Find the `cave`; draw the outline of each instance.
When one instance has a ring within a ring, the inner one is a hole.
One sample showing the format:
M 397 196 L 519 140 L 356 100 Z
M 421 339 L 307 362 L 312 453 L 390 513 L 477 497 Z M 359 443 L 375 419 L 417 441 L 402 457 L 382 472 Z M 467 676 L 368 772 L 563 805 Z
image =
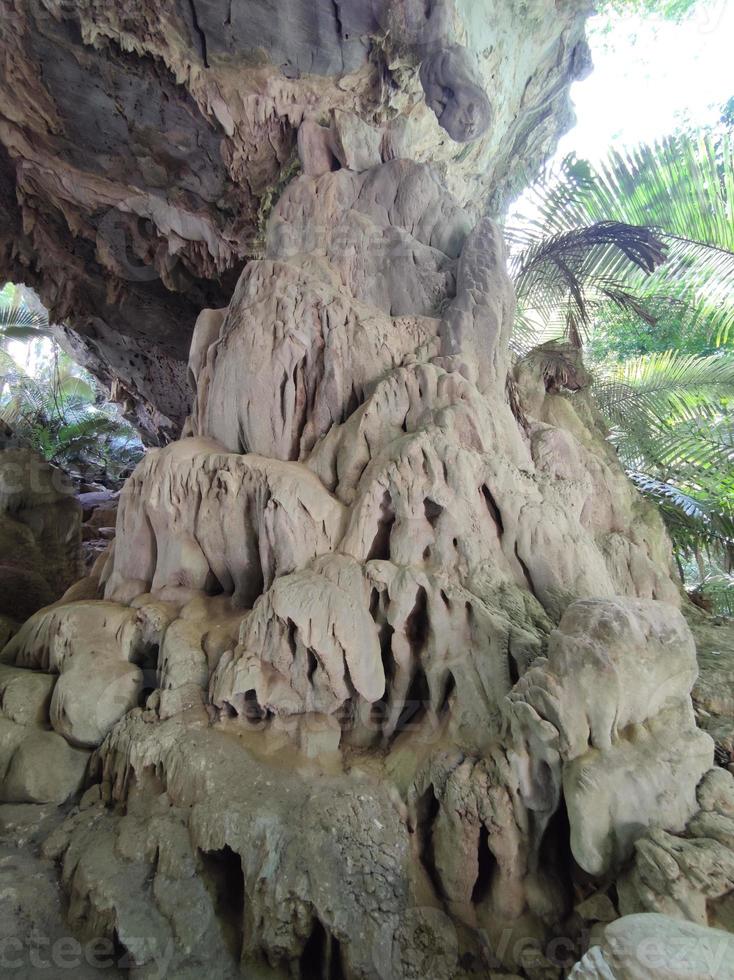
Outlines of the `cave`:
M 511 203 L 551 156 L 571 120 L 570 86 L 590 71 L 584 0 L 433 0 L 174 0 L 153 6 L 148 0 L 0 0 L 0 263 L 3 279 L 36 290 L 56 343 L 111 391 L 147 448 L 114 500 L 79 502 L 49 461 L 9 442 L 0 454 L 0 845 L 17 855 L 0 882 L 19 891 L 10 935 L 24 951 L 32 934 L 108 942 L 131 976 L 345 980 L 473 980 L 476 976 L 563 977 L 549 953 L 540 968 L 526 957 L 526 939 L 547 950 L 569 937 L 580 956 L 573 978 L 632 978 L 614 952 L 648 939 L 688 951 L 730 941 L 734 887 L 734 781 L 693 712 L 696 647 L 663 519 L 627 477 L 590 403 L 580 352 L 564 346 L 551 384 L 548 365 L 518 357 L 512 345 L 516 300 L 502 224 Z M 79 557 L 96 506 L 115 527 L 90 564 Z M 501 974 L 482 968 L 489 941 Z M 82 976 L 106 974 L 88 959 Z

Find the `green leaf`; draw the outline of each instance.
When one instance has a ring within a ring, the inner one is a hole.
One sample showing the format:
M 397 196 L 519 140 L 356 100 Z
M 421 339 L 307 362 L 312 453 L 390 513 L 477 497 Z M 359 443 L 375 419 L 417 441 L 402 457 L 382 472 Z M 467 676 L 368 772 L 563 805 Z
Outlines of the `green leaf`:
M 40 329 L 32 327 L 16 326 L 10 326 L 2 329 L 2 336 L 10 340 L 27 341 L 40 339 L 51 336 L 50 332 Z
M 93 404 L 97 397 L 97 393 L 93 387 L 81 379 L 76 377 L 68 377 L 60 380 L 58 387 L 58 391 L 59 395 L 69 402 L 81 405 Z
M 734 156 L 731 137 L 723 135 L 692 136 L 688 133 L 623 152 L 614 151 L 599 168 L 571 157 L 564 160 L 559 173 L 548 174 L 530 189 L 520 233 L 514 242 L 515 253 L 542 241 L 557 241 L 600 222 L 615 222 L 646 227 L 667 248 L 667 261 L 649 275 L 644 267 L 614 270 L 623 274 L 625 289 L 644 307 L 663 295 L 686 306 L 691 324 L 706 325 L 713 342 L 724 346 L 734 334 Z
M 12 331 L 29 331 L 40 336 L 45 335 L 48 329 L 48 317 L 21 304 L 0 302 L 0 335 L 11 336 Z

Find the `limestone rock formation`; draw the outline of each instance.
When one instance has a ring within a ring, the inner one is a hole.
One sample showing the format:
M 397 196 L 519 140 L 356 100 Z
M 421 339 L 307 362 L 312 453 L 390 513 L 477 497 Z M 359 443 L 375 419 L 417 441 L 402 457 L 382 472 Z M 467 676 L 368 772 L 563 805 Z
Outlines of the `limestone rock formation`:
M 600 945 L 593 947 L 570 973 L 569 980 L 604 980 L 610 976 L 620 980 L 708 980 L 730 980 L 734 975 L 734 939 L 721 931 L 681 922 L 657 915 L 628 915 L 606 927 Z
M 57 599 L 80 576 L 80 540 L 81 508 L 73 496 L 73 489 L 64 474 L 31 450 L 9 448 L 0 450 L 0 617 L 7 617 L 9 624 L 6 631 L 12 632 L 12 622 L 21 622 L 38 609 Z
M 475 69 L 470 51 L 510 5 L 335 3 L 268 5 L 251 0 L 246 24 L 237 5 L 192 3 L 185 21 L 176 2 L 148 20 L 145 6 L 47 3 L 27 13 L 77 53 L 110 42 L 157 55 L 156 72 L 176 70 L 227 132 L 243 195 L 249 166 L 281 144 L 274 134 L 285 113 L 298 121 L 304 172 L 290 181 L 269 215 L 262 252 L 242 270 L 227 306 L 217 296 L 197 320 L 185 372 L 196 391 L 182 440 L 149 452 L 120 494 L 115 540 L 85 581 L 27 620 L 1 652 L 3 800 L 69 802 L 33 859 L 58 866 L 66 920 L 80 940 L 106 939 L 132 976 L 358 980 L 467 980 L 479 976 L 560 977 L 578 958 L 577 976 L 637 976 L 626 952 L 642 931 L 704 940 L 706 950 L 731 926 L 733 776 L 714 767 L 714 742 L 696 727 L 691 694 L 698 670 L 661 518 L 630 485 L 586 397 L 580 364 L 558 385 L 531 361 L 515 368 L 508 350 L 515 306 L 500 231 L 490 218 L 465 208 L 471 165 L 494 147 L 490 181 L 498 200 L 510 182 L 508 134 L 525 147 L 525 112 L 508 124 L 518 73 L 489 92 L 490 114 L 474 87 L 502 50 L 499 36 Z M 207 276 L 228 267 L 220 225 L 202 203 L 194 223 L 185 194 L 167 211 L 149 197 L 139 207 L 170 228 L 155 261 L 176 285 L 167 247 Z M 559 69 L 535 78 L 563 24 L 575 23 L 576 4 L 539 1 L 525 52 L 534 64 L 521 101 L 531 107 Z M 414 75 L 374 103 L 396 111 L 370 114 L 360 100 L 388 64 Z M 439 121 L 451 137 L 482 135 L 453 166 L 436 138 Z M 297 96 L 305 90 L 328 117 L 304 119 Z M 405 91 L 421 81 L 429 103 L 409 108 Z M 201 65 L 185 70 L 186 37 L 197 41 Z M 231 200 L 226 239 L 241 247 Z M 534 31 L 553 24 L 540 57 Z M 425 126 L 438 168 L 426 164 Z M 193 179 L 188 161 L 178 160 L 181 181 Z M 373 24 L 386 30 L 376 50 Z M 53 772 L 37 760 L 53 752 Z
M 344 508 L 312 473 L 300 466 L 249 454 L 245 456 L 227 452 L 213 440 L 187 439 L 148 456 L 126 485 L 122 495 L 116 545 L 106 592 L 108 598 L 127 601 L 152 591 L 158 598 L 174 600 L 206 593 L 225 592 L 237 606 L 248 607 L 278 576 L 305 566 L 313 557 L 331 550 L 340 538 L 345 519 Z
M 590 5 L 586 0 L 529 0 L 519 12 L 514 0 L 478 5 L 469 0 L 247 0 L 123 0 L 112 5 L 95 0 L 2 0 L 0 11 L 0 193 L 0 277 L 37 287 L 64 344 L 110 387 L 153 445 L 177 436 L 190 406 L 185 364 L 195 319 L 202 307 L 224 307 L 245 260 L 260 256 L 267 215 L 281 190 L 299 166 L 298 153 L 310 129 L 328 171 L 339 165 L 360 171 L 384 159 L 405 158 L 432 163 L 461 204 L 478 214 L 489 194 L 496 214 L 548 154 L 571 119 L 568 86 L 590 68 L 583 27 Z
M 641 911 L 660 912 L 706 925 L 715 925 L 731 930 L 734 925 L 732 895 L 734 888 L 734 858 L 731 847 L 734 836 L 734 782 L 724 769 L 714 769 L 707 774 L 698 787 L 697 804 L 691 818 L 677 835 L 660 830 L 650 831 L 635 842 L 635 861 L 619 884 L 621 911 L 637 912 Z
M 64 602 L 29 619 L 2 653 L 4 661 L 57 676 L 48 711 L 53 734 L 77 752 L 93 748 L 84 803 L 43 846 L 61 865 L 71 924 L 80 934 L 115 935 L 143 975 L 169 949 L 171 976 L 194 976 L 206 961 L 217 975 L 409 978 L 428 954 L 435 975 L 459 980 L 492 955 L 502 969 L 538 975 L 517 943 L 501 943 L 503 931 L 548 943 L 571 922 L 575 893 L 617 879 L 621 911 L 671 914 L 724 927 L 731 889 L 730 774 L 712 772 L 713 742 L 696 727 L 690 693 L 697 675 L 694 640 L 682 615 L 661 520 L 629 484 L 583 396 L 564 394 L 526 366 L 514 375 L 514 410 L 506 397 L 513 301 L 499 232 L 487 218 L 475 225 L 424 164 L 402 160 L 296 178 L 270 217 L 267 255 L 244 269 L 228 308 L 200 316 L 188 366 L 197 394 L 183 441 L 148 453 L 120 495 L 115 544 L 93 580 L 105 599 Z M 692 876 L 689 850 L 706 855 L 709 877 Z M 387 257 L 395 242 L 410 258 L 396 275 Z M 673 852 L 681 870 L 669 881 L 649 867 L 669 869 Z
M 730 620 L 717 619 L 689 604 L 686 614 L 696 641 L 698 663 L 700 667 L 699 676 L 692 692 L 698 724 L 715 739 L 718 759 L 722 765 L 734 765 L 734 623 Z
M 711 739 L 696 728 L 690 696 L 697 671 L 694 641 L 683 618 L 661 603 L 588 600 L 571 605 L 549 640 L 547 661 L 538 661 L 522 676 L 510 695 L 516 714 L 516 725 L 526 740 L 528 756 L 543 761 L 554 778 L 553 804 L 560 796 L 561 784 L 569 818 L 571 851 L 580 868 L 599 876 L 628 858 L 642 829 L 663 819 L 668 829 L 682 831 L 696 809 L 695 788 L 711 765 Z

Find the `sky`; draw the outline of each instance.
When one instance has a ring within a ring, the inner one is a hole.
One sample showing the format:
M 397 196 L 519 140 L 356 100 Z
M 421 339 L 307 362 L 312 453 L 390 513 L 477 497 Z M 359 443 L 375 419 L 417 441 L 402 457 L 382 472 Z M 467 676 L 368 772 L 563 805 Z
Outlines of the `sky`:
M 602 18 L 592 18 L 588 28 L 595 69 L 588 78 L 573 85 L 571 93 L 576 110 L 577 126 L 562 138 L 558 153 L 561 159 L 570 152 L 594 161 L 603 157 L 609 145 L 628 146 L 665 136 L 687 121 L 697 126 L 717 122 L 723 104 L 734 95 L 734 0 L 709 0 L 700 4 L 682 24 L 667 23 L 656 18 L 631 16 L 615 19 L 611 32 L 603 35 L 599 28 Z

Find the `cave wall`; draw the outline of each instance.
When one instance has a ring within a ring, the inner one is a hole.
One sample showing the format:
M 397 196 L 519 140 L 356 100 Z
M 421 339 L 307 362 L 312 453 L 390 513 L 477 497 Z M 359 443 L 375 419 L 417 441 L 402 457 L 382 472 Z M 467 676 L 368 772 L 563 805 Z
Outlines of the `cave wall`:
M 112 389 L 149 443 L 163 443 L 179 433 L 191 400 L 184 369 L 193 327 L 200 308 L 225 306 L 244 262 L 262 253 L 265 219 L 289 178 L 298 171 L 297 134 L 304 119 L 326 124 L 334 111 L 350 112 L 376 129 L 385 154 L 431 162 L 452 194 L 475 216 L 486 210 L 497 214 L 550 153 L 571 119 L 567 87 L 589 69 L 583 26 L 589 5 L 583 0 L 437 4 L 297 0 L 236 2 L 192 0 L 123 0 L 114 4 L 83 0 L 1 0 L 0 11 L 0 276 L 36 287 L 59 328 L 59 341 Z M 446 74 L 454 69 L 441 53 L 447 46 L 469 54 L 471 64 L 453 85 L 473 89 L 490 124 L 471 141 L 458 145 L 441 126 L 423 91 L 433 85 L 440 114 Z
M 700 957 L 728 948 L 734 885 L 734 777 L 715 763 L 714 740 L 695 723 L 696 656 L 660 515 L 628 481 L 587 396 L 578 351 L 565 350 L 557 376 L 536 360 L 513 366 L 509 348 L 515 301 L 496 215 L 525 171 L 536 168 L 567 119 L 567 82 L 586 68 L 582 7 L 572 3 L 347 2 L 116 4 L 33 1 L 5 5 L 1 192 L 8 209 L 4 259 L 37 283 L 65 326 L 59 336 L 114 387 L 153 442 L 183 436 L 146 454 L 120 494 L 114 544 L 59 601 L 4 629 L 0 661 L 0 836 L 1 880 L 15 891 L 5 922 L 23 953 L 37 931 L 108 943 L 113 963 L 132 976 L 347 980 L 461 980 L 506 975 L 535 980 L 572 976 L 669 980 L 673 952 Z M 639 938 L 662 940 L 659 965 L 638 970 Z
M 245 267 L 225 310 L 204 310 L 197 321 L 188 365 L 197 396 L 182 439 L 147 453 L 120 494 L 114 545 L 59 602 L 32 615 L 0 650 L 0 803 L 48 805 L 24 817 L 39 841 L 31 852 L 39 879 L 58 867 L 62 898 L 14 905 L 13 934 L 24 949 L 32 926 L 43 917 L 82 940 L 105 939 L 135 977 L 159 970 L 172 977 L 375 980 L 471 980 L 503 973 L 529 980 L 559 980 L 577 956 L 576 976 L 669 980 L 668 960 L 657 972 L 625 973 L 641 913 L 686 956 L 727 928 L 734 891 L 734 776 L 714 764 L 714 739 L 697 727 L 691 695 L 697 672 L 695 642 L 682 613 L 661 515 L 628 481 L 586 394 L 563 389 L 584 377 L 578 354 L 569 348 L 556 378 L 536 360 L 512 369 L 508 350 L 515 303 L 498 226 L 488 217 L 474 223 L 427 164 L 395 158 L 360 170 L 343 167 L 293 179 L 270 215 L 265 254 Z M 334 134 L 314 131 L 304 150 L 307 169 L 326 164 Z M 379 272 L 394 244 L 396 276 Z M 357 152 L 341 130 L 341 153 Z

